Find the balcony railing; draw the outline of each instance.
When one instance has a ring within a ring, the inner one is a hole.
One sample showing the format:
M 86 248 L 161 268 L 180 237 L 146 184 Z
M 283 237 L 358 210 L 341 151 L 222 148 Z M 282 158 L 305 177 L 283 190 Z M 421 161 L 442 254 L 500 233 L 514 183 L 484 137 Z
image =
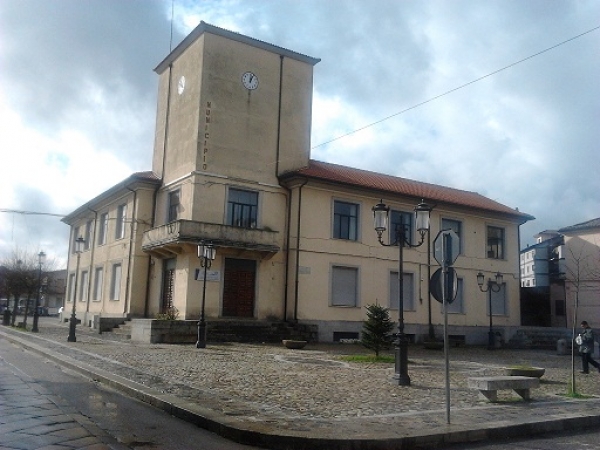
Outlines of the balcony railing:
M 279 233 L 271 230 L 242 228 L 238 227 L 185 220 L 178 220 L 152 229 L 144 233 L 142 243 L 142 248 L 145 252 L 156 253 L 163 256 L 182 253 L 184 245 L 195 245 L 202 240 L 211 241 L 216 247 L 228 248 L 265 253 L 276 253 L 281 250 L 278 241 Z

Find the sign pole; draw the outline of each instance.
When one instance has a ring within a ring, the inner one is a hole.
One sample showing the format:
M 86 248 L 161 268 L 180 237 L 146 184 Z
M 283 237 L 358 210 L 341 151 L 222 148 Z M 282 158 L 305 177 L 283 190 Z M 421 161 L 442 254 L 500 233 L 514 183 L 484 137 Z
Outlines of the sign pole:
M 456 273 L 451 267 L 456 260 L 460 252 L 460 243 L 458 235 L 452 229 L 446 229 L 440 231 L 434 241 L 434 257 L 441 266 L 441 273 L 436 278 L 437 271 L 432 278 L 438 283 L 438 277 L 441 278 L 441 295 L 441 299 L 437 297 L 434 289 L 432 292 L 435 298 L 442 303 L 443 307 L 444 321 L 444 344 L 445 366 L 446 415 L 447 423 L 450 424 L 450 388 L 449 355 L 448 322 L 447 310 L 448 306 L 454 299 L 456 295 L 458 283 L 456 277 Z M 452 282 L 450 279 L 450 274 L 452 277 Z

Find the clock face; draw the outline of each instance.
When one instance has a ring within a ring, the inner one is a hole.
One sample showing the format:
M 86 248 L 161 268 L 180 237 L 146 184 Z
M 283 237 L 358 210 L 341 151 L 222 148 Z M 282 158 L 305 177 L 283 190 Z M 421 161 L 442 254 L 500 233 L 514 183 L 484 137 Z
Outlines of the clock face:
M 178 82 L 178 85 L 177 90 L 179 95 L 180 95 L 184 92 L 185 86 L 185 77 L 183 76 L 181 76 Z
M 251 72 L 247 72 L 242 75 L 242 82 L 245 88 L 249 90 L 253 90 L 257 89 L 259 82 L 258 77 L 254 74 Z

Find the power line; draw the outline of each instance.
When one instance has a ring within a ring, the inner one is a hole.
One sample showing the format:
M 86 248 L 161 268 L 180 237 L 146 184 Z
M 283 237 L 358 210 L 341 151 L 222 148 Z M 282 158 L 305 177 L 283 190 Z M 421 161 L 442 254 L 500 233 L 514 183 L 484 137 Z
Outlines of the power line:
M 47 213 L 45 212 L 27 211 L 22 210 L 4 209 L 0 208 L 0 212 L 7 213 L 12 213 L 26 215 L 39 215 L 48 216 L 61 217 L 61 218 L 66 216 L 62 214 Z
M 374 122 L 332 139 L 312 147 L 311 149 L 317 148 L 346 137 L 373 126 L 392 118 L 414 109 L 431 102 L 449 94 L 464 88 L 470 85 L 496 74 L 547 52 L 599 29 L 600 29 L 600 25 L 589 30 L 536 53 L 483 76 L 426 100 Z

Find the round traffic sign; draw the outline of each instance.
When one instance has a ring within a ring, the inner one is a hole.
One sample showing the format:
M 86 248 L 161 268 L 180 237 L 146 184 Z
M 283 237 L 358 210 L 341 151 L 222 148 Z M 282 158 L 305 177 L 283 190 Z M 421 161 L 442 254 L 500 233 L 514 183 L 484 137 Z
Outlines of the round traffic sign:
M 439 268 L 432 276 L 430 282 L 430 289 L 431 293 L 436 300 L 442 304 L 444 300 L 443 298 L 444 288 L 443 290 L 444 274 L 443 269 Z M 458 280 L 456 272 L 452 267 L 447 267 L 448 274 L 448 278 L 446 286 L 446 302 L 451 303 L 456 299 L 458 288 Z

